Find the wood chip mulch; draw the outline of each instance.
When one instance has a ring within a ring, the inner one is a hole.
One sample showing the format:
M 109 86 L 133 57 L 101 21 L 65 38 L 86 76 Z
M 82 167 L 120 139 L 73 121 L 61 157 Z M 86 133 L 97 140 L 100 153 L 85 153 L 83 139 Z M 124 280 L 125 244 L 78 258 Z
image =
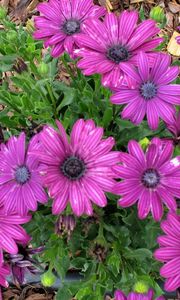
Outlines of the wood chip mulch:
M 50 289 L 46 289 L 40 285 L 28 285 L 23 288 L 19 288 L 13 287 L 6 290 L 2 293 L 3 295 L 3 300 L 54 300 L 55 298 L 55 292 Z

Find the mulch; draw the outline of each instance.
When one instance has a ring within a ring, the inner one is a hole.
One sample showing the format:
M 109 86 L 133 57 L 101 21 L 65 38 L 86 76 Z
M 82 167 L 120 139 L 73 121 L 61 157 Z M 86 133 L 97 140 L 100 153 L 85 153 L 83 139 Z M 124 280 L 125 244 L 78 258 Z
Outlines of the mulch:
M 55 292 L 51 289 L 47 289 L 38 284 L 34 284 L 36 285 L 28 285 L 24 287 L 20 288 L 15 287 L 11 287 L 7 289 L 2 292 L 3 296 L 3 300 L 51 300 L 55 299 Z

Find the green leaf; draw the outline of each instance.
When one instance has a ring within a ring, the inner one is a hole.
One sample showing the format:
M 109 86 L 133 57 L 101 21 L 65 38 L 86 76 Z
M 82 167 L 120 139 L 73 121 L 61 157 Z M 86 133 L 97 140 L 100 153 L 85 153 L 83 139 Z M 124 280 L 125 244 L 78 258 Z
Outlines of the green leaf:
M 12 64 L 15 60 L 17 58 L 17 54 L 13 54 L 9 55 L 0 55 L 0 61 L 1 63 Z
M 57 293 L 56 296 L 56 300 L 71 300 L 72 298 L 72 296 L 70 292 L 67 287 L 64 286 L 60 288 L 60 290 L 59 288 Z
M 112 253 L 111 257 L 110 255 L 107 261 L 108 265 L 109 265 L 109 269 L 111 269 L 115 277 L 116 276 L 117 276 L 119 272 L 120 268 L 120 264 L 121 260 L 120 259 L 120 255 L 117 254 L 119 253 L 114 253 L 116 252 Z
M 78 291 L 78 292 L 75 297 L 79 300 L 82 300 L 84 296 L 88 296 L 92 294 L 93 292 L 91 287 L 84 287 L 82 288 Z
M 3 64 L 3 62 L 0 66 L 0 72 L 6 72 L 12 70 L 12 68 L 13 64 Z
M 140 17 L 141 20 L 145 20 L 146 19 L 145 16 L 144 10 L 142 5 L 140 8 L 140 9 L 139 13 Z
M 108 126 L 111 121 L 113 116 L 112 107 L 113 106 L 109 106 L 109 108 L 108 106 L 104 113 L 102 123 L 103 121 L 103 126 L 106 127 Z
M 54 86 L 57 90 L 58 91 L 59 91 L 63 92 L 64 96 L 63 100 L 61 102 L 57 108 L 57 112 L 58 112 L 64 107 L 72 103 L 75 97 L 76 90 L 74 88 L 66 86 L 64 83 L 60 82 L 56 82 L 55 81 Z
M 141 248 L 139 249 L 131 250 L 127 249 L 127 250 L 124 254 L 125 257 L 131 259 L 143 260 L 147 258 L 152 258 L 152 252 L 149 250 L 145 248 Z

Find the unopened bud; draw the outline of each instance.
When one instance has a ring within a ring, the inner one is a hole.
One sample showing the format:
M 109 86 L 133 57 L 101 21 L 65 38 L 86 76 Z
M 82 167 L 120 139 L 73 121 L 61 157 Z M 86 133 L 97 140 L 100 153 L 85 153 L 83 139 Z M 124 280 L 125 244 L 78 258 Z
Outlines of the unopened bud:
M 49 68 L 47 64 L 43 62 L 42 61 L 38 67 L 37 66 L 38 71 L 40 74 L 41 75 L 47 75 L 49 70 Z
M 145 138 L 139 141 L 139 143 L 144 151 L 145 150 L 146 150 L 150 142 L 148 138 L 146 136 Z
M 138 281 L 134 286 L 134 290 L 135 292 L 144 294 L 148 292 L 149 288 L 146 282 L 142 281 Z
M 7 15 L 7 11 L 4 7 L 0 6 L 0 20 L 3 20 L 6 16 Z
M 26 64 L 22 58 L 18 58 L 13 66 L 13 68 L 17 73 L 21 74 L 23 72 L 28 70 L 27 64 Z
M 57 221 L 55 226 L 55 230 L 56 234 L 61 235 L 67 234 L 69 238 L 76 225 L 75 217 L 73 215 L 63 216 L 65 215 L 60 215 Z
M 26 23 L 26 29 L 31 35 L 34 31 L 34 24 L 32 20 L 30 19 L 28 19 Z
M 10 30 L 8 31 L 6 36 L 7 40 L 12 42 L 17 40 L 17 32 L 14 30 Z
M 154 20 L 158 23 L 163 23 L 165 20 L 166 16 L 165 16 L 163 8 L 159 7 L 161 6 L 155 6 L 157 7 L 153 7 L 151 10 L 150 14 L 150 18 Z
M 51 270 L 49 270 L 41 276 L 41 281 L 43 285 L 43 286 L 48 287 L 50 287 L 55 283 L 56 279 L 55 275 L 53 274 Z

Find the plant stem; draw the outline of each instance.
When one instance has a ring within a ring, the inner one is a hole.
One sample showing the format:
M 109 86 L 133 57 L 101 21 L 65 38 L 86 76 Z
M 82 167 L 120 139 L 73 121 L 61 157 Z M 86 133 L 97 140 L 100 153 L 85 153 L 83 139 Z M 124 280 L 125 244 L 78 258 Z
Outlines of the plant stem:
M 64 56 L 61 56 L 61 59 L 68 73 L 73 81 L 75 80 L 75 77 L 73 73 L 68 65 L 68 64 L 65 59 Z
M 56 103 L 56 101 L 52 92 L 50 84 L 47 82 L 46 85 L 50 98 L 54 109 L 54 117 L 57 118 Z

